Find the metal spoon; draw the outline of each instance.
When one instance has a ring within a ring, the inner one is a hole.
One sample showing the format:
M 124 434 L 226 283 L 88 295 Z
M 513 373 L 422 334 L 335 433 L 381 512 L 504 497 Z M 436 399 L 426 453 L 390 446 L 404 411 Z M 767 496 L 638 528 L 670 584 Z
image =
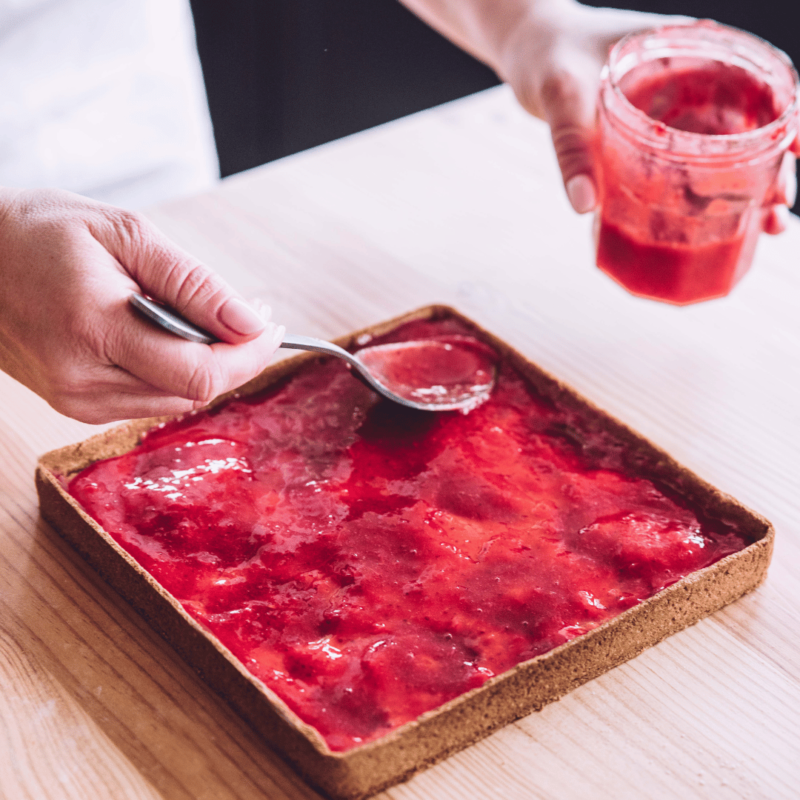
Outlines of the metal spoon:
M 286 334 L 280 346 L 287 349 L 304 350 L 342 358 L 357 372 L 369 386 L 388 399 L 416 410 L 435 411 L 469 410 L 480 404 L 490 393 L 494 383 L 494 366 L 486 382 L 470 387 L 471 391 L 458 396 L 450 396 L 438 403 L 434 393 L 430 400 L 422 402 L 398 394 L 378 379 L 358 357 L 333 343 L 307 336 Z M 166 330 L 190 341 L 206 344 L 213 344 L 220 341 L 207 332 L 188 322 L 169 309 L 137 293 L 132 293 L 129 299 L 133 307 Z M 425 398 L 432 395 L 424 390 L 418 393 Z M 373 350 L 392 345 L 379 345 L 368 349 Z

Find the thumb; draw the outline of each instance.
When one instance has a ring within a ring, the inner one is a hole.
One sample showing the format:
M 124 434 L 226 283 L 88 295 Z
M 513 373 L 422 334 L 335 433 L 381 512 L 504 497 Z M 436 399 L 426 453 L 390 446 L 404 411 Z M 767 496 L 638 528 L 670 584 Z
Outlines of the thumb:
M 269 309 L 265 307 L 260 313 L 255 310 L 216 273 L 173 243 L 141 215 L 118 209 L 107 209 L 104 224 L 92 227 L 92 234 L 146 294 L 174 309 L 191 322 L 207 331 L 223 341 L 234 344 L 252 340 L 262 334 L 268 325 Z
M 552 139 L 568 198 L 574 210 L 582 214 L 593 210 L 597 203 L 597 183 L 594 157 L 596 80 L 587 81 L 572 71 L 563 69 L 553 73 L 543 82 L 540 93 L 543 116 L 550 126 Z

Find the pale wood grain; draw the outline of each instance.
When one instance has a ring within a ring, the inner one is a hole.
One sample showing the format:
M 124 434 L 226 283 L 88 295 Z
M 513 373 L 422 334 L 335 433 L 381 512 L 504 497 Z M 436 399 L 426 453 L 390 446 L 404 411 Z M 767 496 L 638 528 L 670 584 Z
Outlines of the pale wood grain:
M 312 151 L 229 180 L 208 194 L 153 209 L 151 216 L 171 237 L 221 271 L 244 293 L 263 298 L 293 331 L 331 337 L 430 302 L 450 302 L 663 447 L 699 474 L 773 520 L 778 531 L 774 563 L 765 586 L 716 615 L 384 795 L 395 800 L 462 798 L 795 798 L 800 777 L 800 637 L 796 636 L 800 584 L 800 221 L 779 238 L 762 238 L 752 272 L 730 298 L 681 310 L 632 298 L 592 266 L 590 220 L 570 214 L 544 126 L 522 114 L 506 89 L 498 89 Z M 32 474 L 37 454 L 88 435 L 94 428 L 65 419 L 1 374 L 0 467 L 0 796 L 12 798 L 311 798 L 317 796 L 269 751 L 38 517 Z

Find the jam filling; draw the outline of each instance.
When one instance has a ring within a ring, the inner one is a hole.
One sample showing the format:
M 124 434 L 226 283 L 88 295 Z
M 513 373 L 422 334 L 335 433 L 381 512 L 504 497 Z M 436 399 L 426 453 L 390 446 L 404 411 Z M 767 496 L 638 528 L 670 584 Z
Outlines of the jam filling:
M 316 362 L 256 396 L 244 397 L 154 428 L 132 452 L 90 466 L 70 481 L 69 491 L 120 545 L 303 720 L 317 729 L 334 752 L 376 739 L 516 665 L 583 634 L 686 575 L 750 544 L 738 531 L 703 516 L 676 493 L 636 473 L 633 455 L 607 431 L 542 397 L 508 364 L 501 364 L 492 396 L 469 414 L 415 411 L 382 399 L 353 377 L 340 360 Z M 455 320 L 411 322 L 390 334 L 393 342 L 469 332 Z
M 629 291 L 635 295 L 680 305 L 723 297 L 727 295 L 741 275 L 742 254 L 746 244 L 744 233 L 701 245 L 676 242 L 638 239 L 624 228 L 604 219 L 599 226 L 596 260 L 600 268 Z

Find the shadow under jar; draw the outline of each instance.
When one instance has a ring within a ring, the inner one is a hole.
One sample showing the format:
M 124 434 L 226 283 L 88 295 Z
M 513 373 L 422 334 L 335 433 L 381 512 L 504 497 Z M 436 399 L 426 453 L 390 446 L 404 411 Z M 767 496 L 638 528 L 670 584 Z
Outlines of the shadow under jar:
M 598 266 L 631 293 L 680 305 L 726 296 L 750 266 L 766 209 L 775 192 L 782 162 L 797 133 L 798 76 L 787 56 L 766 42 L 742 31 L 705 20 L 688 25 L 670 26 L 627 36 L 612 49 L 601 78 L 599 117 L 601 167 L 600 204 L 595 221 Z

